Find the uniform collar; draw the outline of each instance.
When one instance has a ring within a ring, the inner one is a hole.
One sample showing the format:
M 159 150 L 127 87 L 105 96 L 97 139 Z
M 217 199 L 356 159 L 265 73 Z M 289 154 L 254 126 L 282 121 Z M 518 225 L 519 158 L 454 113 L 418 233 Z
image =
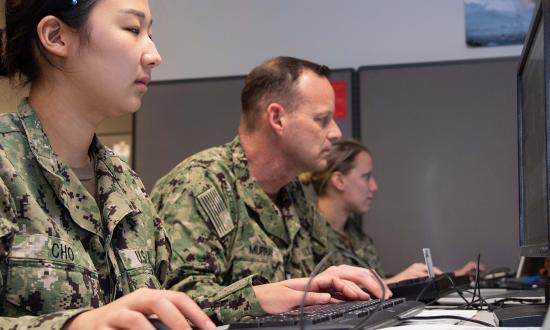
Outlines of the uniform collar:
M 293 202 L 288 190 L 290 185 L 282 187 L 278 195 L 284 204 L 289 204 L 288 207 L 278 208 L 262 189 L 259 184 L 249 171 L 247 159 L 240 141 L 239 137 L 236 137 L 228 146 L 234 165 L 234 171 L 236 178 L 236 184 L 239 196 L 242 197 L 247 206 L 257 214 L 263 228 L 270 234 L 279 238 L 288 245 L 300 229 L 300 223 L 296 211 L 292 204 Z
M 122 166 L 113 163 L 114 155 L 111 150 L 107 148 L 94 136 L 90 149 L 96 163 L 98 195 L 103 208 L 101 216 L 98 204 L 92 196 L 80 182 L 74 172 L 60 160 L 53 150 L 48 138 L 36 113 L 28 103 L 27 99 L 23 99 L 17 110 L 17 114 L 20 119 L 32 153 L 39 164 L 42 168 L 46 178 L 57 196 L 61 200 L 73 219 L 79 226 L 88 231 L 103 237 L 102 215 L 107 221 L 107 226 L 110 233 L 123 217 L 130 212 L 139 213 L 139 211 L 126 195 L 128 188 L 121 180 Z M 80 201 L 76 204 L 74 200 Z

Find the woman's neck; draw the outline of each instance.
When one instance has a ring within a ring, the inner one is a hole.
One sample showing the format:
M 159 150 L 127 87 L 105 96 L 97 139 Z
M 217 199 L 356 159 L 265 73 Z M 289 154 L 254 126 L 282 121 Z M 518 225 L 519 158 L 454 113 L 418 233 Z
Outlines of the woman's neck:
M 33 84 L 29 96 L 29 103 L 38 116 L 54 152 L 58 155 L 61 160 L 70 167 L 78 168 L 84 166 L 90 162 L 88 152 L 99 121 L 92 120 L 91 111 L 87 111 L 83 105 L 82 101 L 79 102 L 78 97 L 62 86 L 56 86 L 53 84 Z
M 345 229 L 345 225 L 348 218 L 349 214 L 341 204 L 340 200 L 336 198 L 329 196 L 319 196 L 317 204 L 319 208 L 321 213 L 325 219 L 329 224 L 331 228 L 341 235 L 346 236 Z

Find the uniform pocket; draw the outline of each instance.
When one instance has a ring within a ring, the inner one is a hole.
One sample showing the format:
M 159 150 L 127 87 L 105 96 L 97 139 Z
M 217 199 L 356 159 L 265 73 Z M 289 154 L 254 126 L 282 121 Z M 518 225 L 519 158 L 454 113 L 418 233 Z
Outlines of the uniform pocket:
M 6 301 L 18 308 L 23 309 L 35 315 L 49 313 L 61 310 L 88 307 L 98 307 L 102 305 L 99 284 L 98 275 L 89 256 L 79 242 L 68 242 L 58 238 L 41 235 L 15 235 L 7 260 Z
M 283 260 L 282 256 L 279 250 L 268 245 L 251 244 L 240 249 L 234 256 L 232 268 L 233 280 L 235 281 L 252 274 L 259 274 L 272 282 L 285 280 Z

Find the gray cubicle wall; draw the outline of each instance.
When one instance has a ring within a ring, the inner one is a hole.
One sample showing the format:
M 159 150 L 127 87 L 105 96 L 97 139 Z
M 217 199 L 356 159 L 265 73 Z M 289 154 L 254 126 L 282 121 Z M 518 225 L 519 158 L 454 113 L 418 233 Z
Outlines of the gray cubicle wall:
M 230 141 L 237 133 L 240 111 L 240 93 L 244 83 L 244 76 L 153 82 L 143 100 L 142 107 L 134 116 L 133 145 L 133 166 L 142 179 L 149 192 L 156 181 L 185 158 L 201 150 Z M 335 69 L 331 76 L 331 80 L 346 80 L 346 87 L 348 116 L 337 121 L 346 137 L 356 136 L 359 129 L 357 125 L 359 120 L 353 120 L 357 114 L 354 99 L 354 83 L 357 73 L 351 69 Z
M 374 171 L 379 187 L 371 210 L 365 218 L 368 233 L 373 236 L 385 268 L 395 273 L 414 261 L 422 261 L 421 247 L 431 247 L 435 263 L 450 271 L 481 253 L 481 260 L 490 268 L 500 266 L 516 267 L 519 255 L 518 236 L 518 191 L 516 107 L 516 57 L 492 60 L 375 67 L 367 67 L 359 69 L 359 92 L 362 141 L 370 147 L 374 158 Z

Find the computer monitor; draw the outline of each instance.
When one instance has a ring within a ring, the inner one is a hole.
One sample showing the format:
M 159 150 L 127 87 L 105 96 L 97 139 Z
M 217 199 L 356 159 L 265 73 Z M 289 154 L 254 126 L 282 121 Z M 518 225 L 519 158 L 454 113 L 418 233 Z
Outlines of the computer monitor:
M 550 145 L 549 141 L 550 135 L 550 95 L 548 82 L 550 77 L 550 0 L 541 0 L 537 4 L 527 37 L 526 37 L 518 68 L 517 79 L 518 138 L 519 172 L 519 227 L 521 255 L 527 257 L 545 257 L 550 256 L 550 240 L 549 223 L 550 201 L 549 197 Z

